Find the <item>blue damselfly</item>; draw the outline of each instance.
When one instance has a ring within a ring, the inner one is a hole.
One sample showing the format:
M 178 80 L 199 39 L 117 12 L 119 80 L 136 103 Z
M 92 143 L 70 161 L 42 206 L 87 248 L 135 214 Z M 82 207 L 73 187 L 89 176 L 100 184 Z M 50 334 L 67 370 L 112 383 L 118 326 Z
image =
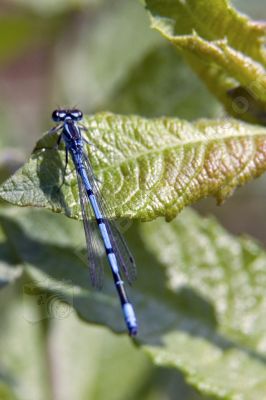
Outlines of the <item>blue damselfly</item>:
M 110 212 L 108 208 L 108 204 L 102 196 L 89 159 L 84 149 L 84 143 L 91 144 L 82 133 L 83 130 L 87 130 L 81 122 L 83 115 L 81 111 L 76 109 L 59 109 L 52 112 L 52 120 L 59 124 L 51 129 L 50 133 L 60 132 L 57 142 L 58 146 L 62 138 L 65 145 L 66 159 L 66 167 L 68 162 L 68 154 L 70 154 L 75 167 L 79 192 L 80 203 L 86 240 L 88 256 L 88 262 L 92 284 L 99 289 L 102 283 L 103 268 L 102 267 L 101 252 L 98 247 L 100 242 L 104 247 L 107 259 L 110 266 L 115 285 L 121 304 L 124 317 L 130 336 L 136 336 L 138 328 L 135 313 L 126 293 L 122 276 L 123 274 L 130 284 L 136 276 L 136 268 L 134 260 L 119 230 L 112 219 L 110 219 Z M 97 235 L 101 236 L 99 242 Z

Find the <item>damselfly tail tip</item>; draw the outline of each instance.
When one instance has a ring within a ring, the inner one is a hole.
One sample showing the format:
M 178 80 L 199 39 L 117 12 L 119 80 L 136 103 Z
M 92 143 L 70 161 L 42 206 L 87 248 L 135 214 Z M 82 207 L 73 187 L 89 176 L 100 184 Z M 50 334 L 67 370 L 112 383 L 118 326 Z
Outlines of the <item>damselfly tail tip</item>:
M 136 337 L 138 332 L 138 330 L 137 326 L 136 326 L 129 328 L 129 336 L 132 337 Z
M 129 335 L 132 337 L 136 336 L 138 331 L 137 321 L 136 318 L 134 310 L 131 304 L 132 303 L 126 302 L 123 306 L 123 310 L 125 319 L 128 329 Z

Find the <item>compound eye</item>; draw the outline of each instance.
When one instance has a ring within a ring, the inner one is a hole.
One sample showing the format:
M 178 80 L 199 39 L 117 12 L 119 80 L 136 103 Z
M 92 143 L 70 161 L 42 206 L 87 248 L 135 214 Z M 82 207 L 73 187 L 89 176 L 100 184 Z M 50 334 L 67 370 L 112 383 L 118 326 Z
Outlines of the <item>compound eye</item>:
M 63 110 L 55 110 L 52 114 L 52 120 L 55 122 L 65 121 L 64 120 L 66 116 L 66 112 Z
M 72 109 L 74 110 L 71 110 L 70 114 L 73 120 L 74 119 L 76 121 L 80 121 L 83 117 L 83 113 L 81 111 L 77 109 Z

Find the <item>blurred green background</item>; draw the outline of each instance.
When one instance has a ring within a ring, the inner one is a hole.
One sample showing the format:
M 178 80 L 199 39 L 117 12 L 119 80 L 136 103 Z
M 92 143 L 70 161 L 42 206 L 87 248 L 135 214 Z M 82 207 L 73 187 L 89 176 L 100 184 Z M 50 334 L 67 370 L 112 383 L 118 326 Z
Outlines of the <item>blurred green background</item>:
M 53 109 L 59 106 L 76 106 L 88 114 L 104 110 L 120 113 L 134 113 L 149 117 L 166 115 L 189 119 L 225 115 L 222 108 L 185 64 L 175 50 L 164 41 L 159 34 L 149 28 L 149 19 L 141 3 L 136 0 L 9 0 L 0 2 L 0 121 L 1 126 L 0 147 L 0 164 L 2 181 L 27 158 L 37 139 L 52 126 L 50 116 Z M 1 365 L 9 365 L 13 374 L 19 376 L 23 383 L 19 399 L 25 400 L 54 399 L 58 400 L 79 399 L 181 399 L 194 400 L 202 398 L 187 386 L 175 372 L 153 367 L 148 359 L 133 346 L 128 338 L 116 336 L 103 328 L 93 328 L 82 322 L 72 313 L 68 319 L 53 321 L 48 338 L 49 355 L 44 348 L 43 325 L 29 325 L 21 317 L 20 299 L 13 295 L 19 288 L 9 287 L 0 292 L 0 305 L 1 319 L 6 322 L 0 333 L 0 375 L 7 382 L 11 379 Z M 265 203 L 266 189 L 266 178 L 261 178 L 240 189 L 221 207 L 217 208 L 212 198 L 201 202 L 195 206 L 202 214 L 215 214 L 223 225 L 234 233 L 249 233 L 266 245 Z M 233 4 L 254 19 L 266 19 L 265 0 L 235 0 Z M 11 399 L 13 395 L 0 387 L 0 399 Z

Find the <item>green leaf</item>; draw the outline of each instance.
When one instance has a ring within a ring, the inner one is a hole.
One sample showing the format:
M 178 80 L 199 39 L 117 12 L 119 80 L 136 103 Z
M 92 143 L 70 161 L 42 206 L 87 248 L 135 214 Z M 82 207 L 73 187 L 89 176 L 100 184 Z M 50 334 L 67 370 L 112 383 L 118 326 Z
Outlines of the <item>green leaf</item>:
M 138 395 L 149 378 L 152 372 L 152 365 L 145 354 L 137 350 L 127 337 L 118 337 L 103 329 L 98 327 L 91 327 L 87 324 L 85 324 L 73 314 L 64 319 L 54 319 L 52 322 L 52 327 L 50 339 L 53 351 L 53 357 L 56 362 L 57 377 L 56 388 L 60 391 L 62 399 L 67 400 L 77 399 L 82 400 L 90 399 L 99 400 L 105 399 L 118 400 L 142 398 Z M 75 360 L 75 367 L 73 370 L 73 360 Z M 129 387 L 132 394 L 128 395 Z M 118 378 L 117 371 L 119 371 L 119 380 Z
M 1 243 L 0 246 L 0 259 L 1 257 L 0 266 L 0 289 L 1 289 L 5 286 L 13 282 L 21 276 L 22 270 L 21 266 L 15 266 L 5 261 L 3 258 L 5 258 L 6 248 L 3 249 L 3 245 Z
M 17 261 L 7 243 L 7 238 L 2 230 L 0 225 L 0 289 L 13 282 L 21 276 L 22 272 L 22 266 L 17 264 Z
M 6 378 L 5 381 L 9 388 L 10 397 L 6 397 L 7 400 L 49 400 L 52 398 L 49 386 L 48 360 L 45 347 L 46 343 L 42 324 L 33 324 L 24 317 L 29 314 L 37 316 L 39 306 L 24 295 L 22 299 L 22 289 L 18 286 L 11 285 L 0 291 L 0 313 L 1 319 L 0 348 L 1 358 L 0 365 L 1 373 Z M 11 397 L 11 393 L 14 393 L 14 397 Z M 2 394 L 0 385 L 0 396 Z M 0 397 L 1 400 L 6 398 Z
M 46 319 L 47 310 L 52 310 L 56 314 L 51 314 L 51 318 L 55 318 L 69 315 L 69 307 L 53 307 L 54 300 L 64 301 L 73 306 L 84 319 L 111 326 L 113 330 L 124 332 L 124 326 L 117 297 L 114 291 L 112 278 L 106 279 L 104 292 L 96 292 L 91 288 L 87 266 L 87 256 L 84 248 L 85 244 L 82 223 L 67 219 L 62 215 L 53 216 L 46 211 L 23 209 L 11 209 L 2 211 L 0 215 L 0 223 L 4 232 L 8 238 L 8 243 L 14 254 L 24 265 L 24 270 L 31 278 L 29 285 L 25 284 L 23 292 L 26 298 L 42 298 L 41 293 L 48 293 L 44 305 L 41 300 L 39 315 Z M 27 319 L 31 322 L 36 322 L 34 318 L 29 315 Z M 55 296 L 48 295 L 53 292 Z
M 265 40 L 265 24 L 261 22 L 255 22 L 240 14 L 231 6 L 227 0 L 213 0 L 208 2 L 204 1 L 192 0 L 183 1 L 179 0 L 146 0 L 146 5 L 150 14 L 152 27 L 159 31 L 162 35 L 179 49 L 194 70 L 206 84 L 210 90 L 225 106 L 228 112 L 235 116 L 252 121 L 265 121 L 266 103 L 266 75 L 265 71 L 266 63 L 266 54 L 263 44 Z M 231 90 L 239 87 L 243 87 L 256 105 L 250 103 L 248 96 L 240 99 L 239 97 L 232 99 Z
M 9 149 L 5 149 L 4 151 L 0 151 L 0 183 L 4 182 L 11 175 L 23 164 L 24 158 L 21 153 L 21 152 L 11 148 Z
M 189 120 L 201 117 L 214 117 L 219 115 L 221 107 L 214 97 L 207 90 L 191 70 L 182 60 L 173 47 L 166 43 L 151 50 L 141 60 L 141 61 L 130 70 L 127 77 L 113 94 L 101 108 L 114 112 L 132 114 L 136 114 L 149 117 L 178 115 L 180 118 L 189 119 Z
M 181 377 L 174 371 L 156 368 L 144 353 L 140 351 L 128 338 L 115 335 L 103 328 L 90 326 L 79 319 L 73 312 L 62 319 L 53 319 L 48 313 L 43 321 L 38 313 L 38 296 L 26 296 L 25 291 L 21 300 L 22 287 L 16 292 L 10 287 L 1 298 L 0 315 L 2 323 L 2 330 L 0 336 L 0 349 L 5 353 L 0 362 L 1 373 L 0 382 L 0 400 L 41 400 L 45 395 L 47 400 L 53 398 L 48 396 L 49 389 L 65 400 L 71 400 L 75 398 L 81 400 L 90 398 L 102 400 L 106 398 L 118 400 L 120 399 L 159 400 L 162 393 L 173 396 L 178 392 L 183 400 L 204 400 L 195 394 L 193 390 L 186 385 Z M 57 377 L 48 383 L 42 378 L 46 375 L 52 377 L 55 370 Z M 26 318 L 29 314 L 41 318 L 33 323 Z M 119 371 L 119 388 L 117 384 L 117 371 Z M 27 357 L 23 354 L 27 349 Z M 75 368 L 72 367 L 75 359 Z M 44 291 L 39 293 L 44 296 Z M 130 386 L 130 394 L 127 392 Z M 31 382 L 32 377 L 36 378 Z M 19 328 L 20 335 L 17 334 Z M 105 375 L 105 379 L 100 378 Z
M 266 266 L 266 252 L 251 239 L 238 239 L 227 233 L 212 219 L 202 219 L 189 209 L 169 225 L 160 219 L 133 229 L 128 232 L 129 245 L 136 259 L 140 277 L 129 293 L 138 316 L 140 331 L 137 340 L 141 349 L 149 354 L 155 364 L 181 371 L 188 382 L 203 394 L 229 400 L 240 398 L 250 400 L 263 398 L 266 388 L 265 344 L 266 340 L 265 297 L 266 282 L 264 273 Z M 107 274 L 103 293 L 96 293 L 90 289 L 86 266 L 78 254 L 78 226 L 83 236 L 82 225 L 58 215 L 52 217 L 48 212 L 25 209 L 1 214 L 0 221 L 12 247 L 25 263 L 27 272 L 36 280 L 35 288 L 46 288 L 55 296 L 71 304 L 84 320 L 105 325 L 118 332 L 126 332 L 113 285 Z M 55 307 L 55 315 L 49 314 L 49 318 L 66 317 L 70 314 L 56 314 L 61 307 Z M 33 225 L 42 227 L 38 234 L 32 229 Z M 24 296 L 30 301 L 30 293 L 24 290 Z M 55 228 L 55 220 L 58 225 L 58 232 Z
M 166 285 L 176 296 L 176 310 L 184 308 L 186 313 L 193 310 L 195 317 L 206 321 L 204 327 L 190 321 L 186 317 L 170 322 L 165 332 L 145 347 L 157 364 L 181 368 L 190 383 L 205 393 L 214 395 L 222 399 L 232 399 L 241 398 L 249 400 L 263 397 L 266 389 L 265 342 L 266 325 L 265 321 L 266 253 L 260 246 L 250 239 L 237 239 L 227 233 L 212 219 L 202 219 L 187 209 L 179 219 L 170 224 L 163 224 L 159 221 L 142 225 L 142 235 L 149 250 L 165 268 Z
M 138 218 L 144 220 L 150 220 L 162 215 L 169 221 L 187 205 L 207 196 L 214 196 L 221 203 L 236 187 L 262 174 L 266 167 L 266 154 L 265 149 L 266 129 L 232 120 L 201 120 L 191 123 L 176 119 L 164 118 L 150 120 L 134 116 L 120 116 L 106 113 L 102 113 L 86 119 L 89 139 L 94 145 L 87 148 L 95 173 L 102 185 L 102 194 L 106 197 L 115 217 Z M 71 164 L 63 185 L 63 179 L 65 160 L 65 151 L 48 150 L 56 141 L 55 137 L 45 136 L 38 144 L 29 161 L 0 188 L 1 198 L 17 205 L 26 206 L 44 207 L 76 218 L 80 217 L 80 212 L 75 173 Z
M 82 322 L 73 313 L 65 320 L 53 319 L 50 338 L 57 370 L 57 390 L 60 389 L 61 397 L 65 400 L 70 400 L 74 399 L 85 400 L 89 399 L 98 400 L 106 399 L 111 400 L 137 399 L 142 400 L 160 400 L 163 394 L 166 399 L 174 398 L 178 392 L 181 400 L 205 400 L 185 384 L 179 375 L 174 371 L 154 368 L 147 356 L 126 337 L 116 336 L 100 327 L 92 327 Z M 117 371 L 119 371 L 119 389 L 117 385 Z M 73 360 L 75 360 L 75 369 L 73 369 Z

